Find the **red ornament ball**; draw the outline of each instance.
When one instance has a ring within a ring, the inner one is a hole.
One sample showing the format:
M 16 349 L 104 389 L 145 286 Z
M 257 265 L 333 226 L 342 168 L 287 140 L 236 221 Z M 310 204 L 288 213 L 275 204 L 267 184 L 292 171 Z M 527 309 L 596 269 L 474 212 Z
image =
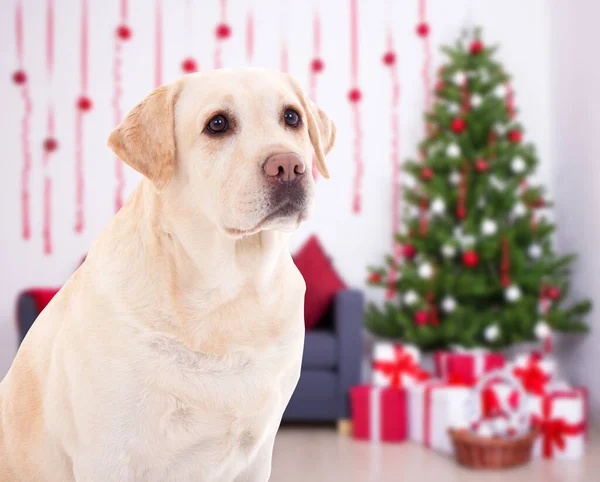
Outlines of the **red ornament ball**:
M 471 43 L 470 50 L 471 54 L 475 55 L 481 53 L 484 47 L 482 42 L 480 40 L 476 40 Z
M 428 36 L 430 29 L 429 25 L 425 22 L 424 22 L 417 24 L 416 30 L 417 34 L 421 37 L 425 37 Z
M 475 162 L 475 169 L 478 173 L 482 173 L 488 170 L 489 166 L 488 162 L 484 159 L 477 159 Z
M 184 59 L 181 65 L 182 70 L 186 73 L 193 73 L 198 71 L 198 65 L 195 59 L 190 57 Z
M 218 39 L 226 39 L 230 37 L 231 35 L 231 28 L 226 24 L 223 23 L 218 25 L 216 29 L 215 34 Z
M 549 286 L 546 291 L 547 297 L 554 301 L 558 300 L 560 298 L 561 294 L 560 290 L 558 287 L 554 286 Z
M 444 82 L 441 80 L 439 81 L 438 81 L 436 85 L 435 90 L 438 94 L 441 93 L 445 86 Z
M 522 139 L 522 132 L 518 130 L 512 130 L 508 132 L 507 136 L 509 140 L 510 141 L 514 143 L 520 143 Z
M 92 109 L 93 105 L 93 104 L 92 100 L 88 97 L 83 95 L 78 98 L 77 103 L 77 108 L 82 111 L 86 112 Z
M 418 326 L 426 325 L 429 319 L 429 315 L 427 311 L 421 310 L 422 311 L 417 311 L 414 316 L 415 322 Z
M 369 282 L 374 283 L 380 283 L 382 279 L 381 275 L 378 273 L 374 272 L 369 275 Z
M 19 71 L 14 72 L 12 78 L 13 82 L 18 85 L 22 85 L 26 83 L 27 79 L 26 73 L 22 70 L 17 70 Z
M 457 209 L 456 214 L 458 219 L 464 219 L 466 216 L 466 209 L 463 207 L 465 206 L 458 206 Z
M 319 58 L 316 58 L 312 60 L 311 65 L 311 70 L 316 73 L 319 73 L 323 71 L 325 67 L 323 60 Z
M 396 60 L 396 56 L 395 52 L 391 51 L 387 51 L 383 56 L 382 60 L 384 64 L 390 66 L 395 64 Z
M 406 244 L 402 246 L 402 254 L 404 258 L 411 259 L 415 256 L 417 251 L 413 244 Z
M 126 41 L 130 39 L 132 35 L 132 32 L 130 28 L 126 25 L 122 24 L 117 27 L 116 34 L 119 39 Z
M 360 89 L 356 88 L 350 90 L 348 94 L 348 98 L 352 103 L 356 103 L 360 101 L 362 97 L 362 93 L 361 93 Z
M 458 134 L 463 132 L 465 130 L 466 126 L 466 122 L 463 118 L 457 117 L 451 121 L 451 127 L 452 131 Z
M 430 167 L 426 167 L 422 169 L 421 174 L 421 178 L 425 181 L 429 181 L 433 178 L 434 174 L 434 170 Z
M 44 140 L 43 147 L 46 152 L 52 152 L 56 151 L 58 147 L 58 143 L 56 139 L 51 137 L 49 137 Z
M 546 204 L 544 199 L 540 197 L 531 202 L 531 206 L 535 208 L 541 208 L 545 206 L 545 204 Z
M 462 260 L 463 264 L 467 267 L 471 268 L 475 267 L 478 263 L 479 261 L 479 257 L 477 253 L 477 252 L 470 250 L 471 251 L 466 251 L 463 253 Z

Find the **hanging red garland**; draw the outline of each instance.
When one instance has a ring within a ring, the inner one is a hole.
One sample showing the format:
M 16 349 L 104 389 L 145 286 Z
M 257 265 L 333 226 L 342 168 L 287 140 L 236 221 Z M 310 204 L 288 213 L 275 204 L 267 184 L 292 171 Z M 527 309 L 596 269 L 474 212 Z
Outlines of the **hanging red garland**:
M 536 214 L 534 208 L 529 211 L 531 212 L 530 217 L 530 224 L 531 230 L 535 232 L 537 229 L 537 219 Z M 524 196 L 528 188 L 527 180 L 523 180 L 521 183 L 521 192 L 522 196 Z
M 227 0 L 220 0 L 220 22 L 217 26 L 215 32 L 216 39 L 216 43 L 214 55 L 214 68 L 218 69 L 222 67 L 222 45 L 224 41 L 228 39 L 231 35 L 231 29 L 227 22 Z
M 457 209 L 456 214 L 458 219 L 463 219 L 467 216 L 466 206 L 466 202 L 468 183 L 468 176 L 469 166 L 468 161 L 465 161 L 463 165 L 462 170 L 461 180 L 459 186 L 459 191 Z
M 496 135 L 495 131 L 491 130 L 488 137 L 488 141 L 490 148 L 490 157 L 489 155 L 490 160 L 492 160 L 496 159 Z
M 501 241 L 502 257 L 501 261 L 500 268 L 501 283 L 503 287 L 507 287 L 511 284 L 510 275 L 510 248 L 508 239 L 504 236 Z
M 12 80 L 20 88 L 20 92 L 24 107 L 24 111 L 21 123 L 21 148 L 23 156 L 21 174 L 21 227 L 23 239 L 28 240 L 31 236 L 30 209 L 30 190 L 29 190 L 32 159 L 30 144 L 30 122 L 32 111 L 32 103 L 30 95 L 27 75 L 24 69 L 24 54 L 23 41 L 24 37 L 23 22 L 23 15 L 22 0 L 16 2 L 15 17 L 15 36 L 17 63 L 17 70 L 13 73 Z
M 356 215 L 361 212 L 361 188 L 364 168 L 361 154 L 362 146 L 362 139 L 361 118 L 359 106 L 362 97 L 362 93 L 359 87 L 359 59 L 358 0 L 350 0 L 350 43 L 351 65 L 351 88 L 348 94 L 348 99 L 351 104 L 353 119 L 354 141 L 354 166 L 355 170 L 353 184 L 353 211 Z
M 155 69 L 155 87 L 159 87 L 162 83 L 162 38 L 163 34 L 162 21 L 162 0 L 156 0 L 155 3 Z
M 81 5 L 80 57 L 80 94 L 76 103 L 75 138 L 75 168 L 76 192 L 75 232 L 79 233 L 83 232 L 85 223 L 84 208 L 84 191 L 85 187 L 84 176 L 83 137 L 83 122 L 84 114 L 90 111 L 94 105 L 88 94 L 88 0 L 82 0 Z
M 309 79 L 309 97 L 316 102 L 317 98 L 317 79 L 319 74 L 323 72 L 325 66 L 323 61 L 320 56 L 321 46 L 321 27 L 319 14 L 316 9 L 313 16 L 313 23 L 312 27 L 313 31 L 313 55 L 310 66 Z M 318 172 L 316 164 L 316 157 L 313 155 L 312 171 L 314 180 L 318 180 Z
M 55 128 L 54 105 L 52 97 L 52 91 L 54 68 L 54 0 L 47 0 L 46 7 L 46 81 L 48 86 L 50 86 L 50 94 L 47 101 L 47 133 L 43 145 L 42 163 L 44 170 L 43 209 L 43 245 L 45 254 L 51 254 L 53 249 L 52 242 L 52 180 L 50 172 L 50 162 L 51 156 L 58 148 L 58 142 L 55 137 Z
M 192 6 L 192 0 L 185 0 L 184 18 L 185 40 L 186 45 L 190 46 L 195 44 L 192 39 L 193 36 L 192 23 L 194 16 Z M 181 68 L 184 74 L 188 74 L 196 72 L 199 70 L 198 61 L 191 55 L 183 59 L 181 64 Z
M 394 40 L 393 31 L 390 23 L 388 23 L 387 31 L 387 50 L 383 57 L 383 63 L 388 69 L 390 74 L 391 94 L 391 143 L 392 185 L 391 208 L 392 223 L 391 221 L 393 251 L 394 261 L 390 270 L 386 297 L 389 299 L 393 297 L 395 292 L 396 271 L 401 253 L 401 247 L 397 245 L 395 237 L 399 230 L 400 206 L 400 133 L 399 112 L 400 94 L 401 94 Z M 389 11 L 388 20 L 394 17 Z
M 280 59 L 280 70 L 287 73 L 289 70 L 289 61 L 287 41 L 286 21 L 285 14 L 287 10 L 286 6 L 286 2 L 284 0 L 280 0 L 281 11 L 280 26 L 281 31 L 280 38 L 281 36 Z
M 417 27 L 417 34 L 423 39 L 423 48 L 424 56 L 421 74 L 423 84 L 425 111 L 429 112 L 432 106 L 431 87 L 431 79 L 430 74 L 432 58 L 430 38 L 430 28 L 426 17 L 427 5 L 426 0 L 419 0 L 419 23 Z M 431 127 L 429 123 L 426 123 L 426 132 L 429 133 Z
M 513 119 L 515 115 L 514 98 L 514 92 L 510 83 L 511 82 L 506 82 L 505 87 L 506 85 L 506 93 L 507 91 L 506 100 L 506 107 L 508 115 L 510 119 Z
M 253 60 L 254 50 L 254 18 L 253 13 L 251 7 L 250 8 L 247 15 L 246 24 L 246 40 L 245 44 L 246 48 L 246 55 L 247 61 L 251 64 Z

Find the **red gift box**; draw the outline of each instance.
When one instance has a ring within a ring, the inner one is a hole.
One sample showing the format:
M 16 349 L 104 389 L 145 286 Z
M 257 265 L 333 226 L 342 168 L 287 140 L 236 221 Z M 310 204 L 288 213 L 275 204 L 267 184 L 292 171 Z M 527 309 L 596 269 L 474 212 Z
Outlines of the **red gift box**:
M 462 351 L 439 351 L 434 354 L 436 376 L 446 380 L 452 377 L 462 380 L 465 384 L 472 385 L 476 383 L 481 376 L 494 370 L 501 369 L 505 367 L 505 357 L 500 353 L 490 352 L 483 350 L 466 350 Z
M 350 392 L 351 400 L 353 438 L 360 440 L 365 440 L 389 442 L 401 442 L 407 439 L 408 432 L 407 421 L 407 397 L 405 389 L 387 388 L 380 388 L 368 385 L 360 385 L 352 388 Z

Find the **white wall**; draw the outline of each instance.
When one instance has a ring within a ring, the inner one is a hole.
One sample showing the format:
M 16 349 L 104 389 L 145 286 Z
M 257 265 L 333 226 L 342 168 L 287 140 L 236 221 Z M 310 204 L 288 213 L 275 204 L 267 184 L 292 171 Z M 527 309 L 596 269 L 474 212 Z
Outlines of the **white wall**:
M 90 89 L 96 108 L 85 118 L 86 200 L 87 229 L 83 235 L 73 234 L 74 208 L 74 101 L 78 93 L 78 70 L 79 0 L 56 0 L 56 74 L 57 136 L 62 147 L 53 158 L 55 190 L 53 213 L 56 252 L 50 257 L 42 255 L 40 145 L 44 135 L 44 1 L 25 0 L 26 68 L 32 82 L 35 114 L 32 129 L 35 167 L 32 176 L 33 239 L 26 243 L 20 239 L 19 191 L 21 154 L 18 138 L 22 104 L 10 77 L 15 65 L 13 18 L 13 0 L 0 2 L 0 95 L 4 112 L 0 117 L 3 180 L 0 195 L 2 236 L 0 242 L 0 378 L 6 371 L 14 354 L 15 342 L 13 323 L 14 301 L 18 291 L 26 287 L 60 285 L 76 266 L 83 253 L 112 215 L 115 164 L 104 143 L 113 124 L 110 102 L 112 95 L 112 45 L 119 1 L 91 0 Z M 317 232 L 348 284 L 362 287 L 366 265 L 379 262 L 390 246 L 389 77 L 380 60 L 385 46 L 386 1 L 361 0 L 361 86 L 364 93 L 363 114 L 365 174 L 364 181 L 364 213 L 358 217 L 351 213 L 352 151 L 351 117 L 346 95 L 349 84 L 349 31 L 348 0 L 318 2 L 322 14 L 324 73 L 319 80 L 318 101 L 335 120 L 338 127 L 338 143 L 330 158 L 332 181 L 318 183 L 318 208 L 314 217 L 293 238 L 294 249 L 312 232 Z M 527 137 L 536 143 L 542 162 L 538 179 L 547 184 L 552 180 L 550 119 L 556 94 L 550 88 L 550 21 L 545 0 L 516 0 L 456 1 L 434 0 L 428 1 L 433 46 L 454 40 L 466 22 L 483 25 L 486 40 L 502 44 L 499 56 L 514 77 L 514 86 Z M 312 3 L 254 0 L 256 47 L 255 65 L 277 67 L 279 60 L 279 36 L 283 17 L 289 40 L 291 72 L 306 85 L 311 49 Z M 393 24 L 397 36 L 402 86 L 401 113 L 402 158 L 413 154 L 422 133 L 421 43 L 413 31 L 417 22 L 417 0 L 394 3 Z M 130 0 L 130 15 L 134 38 L 125 47 L 123 111 L 131 107 L 153 88 L 153 1 Z M 170 0 L 164 14 L 164 81 L 178 77 L 180 60 L 190 51 L 184 44 L 184 0 Z M 213 29 L 218 20 L 218 0 L 195 0 L 194 53 L 203 69 L 211 68 L 214 45 Z M 244 30 L 247 1 L 229 1 L 233 37 L 225 46 L 223 56 L 225 66 L 244 66 Z M 127 190 L 131 191 L 139 177 L 127 168 Z M 434 66 L 439 64 L 440 56 L 434 47 Z M 569 156 L 563 156 L 559 162 L 575 161 Z M 279 4 L 288 6 L 283 14 Z

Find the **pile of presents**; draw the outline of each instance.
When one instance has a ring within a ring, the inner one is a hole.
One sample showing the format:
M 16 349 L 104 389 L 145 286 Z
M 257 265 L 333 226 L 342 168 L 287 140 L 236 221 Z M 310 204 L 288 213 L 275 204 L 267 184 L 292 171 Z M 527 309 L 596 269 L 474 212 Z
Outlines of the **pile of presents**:
M 581 387 L 572 387 L 557 379 L 555 363 L 551 357 L 535 352 L 520 356 L 509 362 L 502 354 L 483 350 L 464 350 L 459 348 L 434 353 L 434 375 L 422 369 L 419 350 L 410 346 L 383 342 L 375 344 L 373 356 L 372 384 L 353 387 L 351 394 L 353 426 L 353 435 L 356 439 L 399 443 L 408 440 L 416 441 L 438 452 L 452 454 L 454 450 L 449 429 L 465 431 L 484 437 L 511 439 L 522 436 L 525 431 L 535 431 L 536 436 L 532 453 L 533 457 L 560 459 L 576 459 L 582 456 L 587 435 L 587 391 Z

